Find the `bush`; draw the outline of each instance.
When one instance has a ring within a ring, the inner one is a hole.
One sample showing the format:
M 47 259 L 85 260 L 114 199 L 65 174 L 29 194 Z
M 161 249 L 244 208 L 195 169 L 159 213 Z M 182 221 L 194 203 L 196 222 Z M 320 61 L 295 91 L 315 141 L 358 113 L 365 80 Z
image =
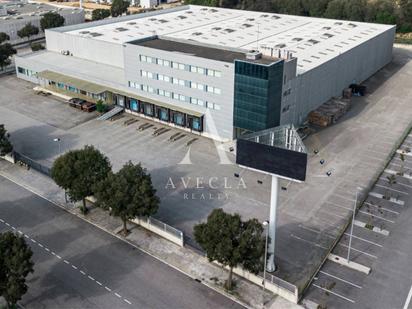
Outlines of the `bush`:
M 43 50 L 46 48 L 40 43 L 32 43 L 31 46 L 31 48 L 33 52 L 41 50 Z
M 108 109 L 108 105 L 103 102 L 102 100 L 98 100 L 96 103 L 96 111 L 100 113 L 105 113 Z
M 99 20 L 109 17 L 110 15 L 111 14 L 109 9 L 94 9 L 92 13 L 92 21 Z

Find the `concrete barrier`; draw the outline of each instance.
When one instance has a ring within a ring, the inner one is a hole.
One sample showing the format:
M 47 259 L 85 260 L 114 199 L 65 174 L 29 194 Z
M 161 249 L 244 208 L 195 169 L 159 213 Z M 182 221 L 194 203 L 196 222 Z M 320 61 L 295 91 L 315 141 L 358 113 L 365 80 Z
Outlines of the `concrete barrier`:
M 137 218 L 130 221 L 168 240 L 182 247 L 184 246 L 184 237 L 183 232 L 164 223 L 154 218 L 149 217 L 147 218 Z M 94 196 L 85 197 L 87 201 L 93 204 L 96 203 L 96 199 Z
M 233 273 L 240 277 L 241 277 L 259 286 L 263 287 L 263 283 L 267 290 L 272 292 L 275 294 L 280 296 L 293 303 L 297 304 L 299 300 L 298 288 L 294 285 L 268 273 L 265 281 L 263 277 L 254 274 L 242 268 L 238 267 L 233 269 Z M 216 265 L 222 266 L 219 262 L 214 261 L 213 263 L 218 264 Z M 225 267 L 226 270 L 229 270 L 229 267 Z

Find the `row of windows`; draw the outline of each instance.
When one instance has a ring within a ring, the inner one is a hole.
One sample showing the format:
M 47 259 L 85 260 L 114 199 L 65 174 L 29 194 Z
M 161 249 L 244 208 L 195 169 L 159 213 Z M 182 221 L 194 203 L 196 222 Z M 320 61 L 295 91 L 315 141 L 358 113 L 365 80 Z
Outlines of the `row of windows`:
M 221 109 L 220 105 L 202 100 L 200 99 L 187 96 L 177 93 L 161 89 L 157 89 L 147 85 L 141 85 L 137 83 L 129 81 L 129 87 L 137 89 L 146 92 L 150 93 L 155 94 L 169 98 L 183 102 L 201 106 L 212 109 L 216 110 L 220 110 Z
M 18 71 L 21 75 L 22 74 L 29 76 L 29 77 L 34 76 L 38 73 L 37 72 L 27 69 L 19 67 L 18 66 Z
M 192 65 L 187 65 L 173 61 L 166 60 L 158 58 L 148 56 L 144 55 L 140 55 L 140 61 L 143 62 L 161 65 L 161 66 L 170 67 L 174 69 L 189 71 L 193 73 L 215 77 L 221 77 L 221 71 L 210 69 Z
M 144 77 L 151 79 L 163 81 L 190 88 L 208 92 L 220 95 L 221 93 L 221 89 L 217 87 L 210 86 L 195 82 L 183 80 L 178 78 L 172 77 L 166 75 L 154 73 L 143 70 L 141 70 L 141 76 Z

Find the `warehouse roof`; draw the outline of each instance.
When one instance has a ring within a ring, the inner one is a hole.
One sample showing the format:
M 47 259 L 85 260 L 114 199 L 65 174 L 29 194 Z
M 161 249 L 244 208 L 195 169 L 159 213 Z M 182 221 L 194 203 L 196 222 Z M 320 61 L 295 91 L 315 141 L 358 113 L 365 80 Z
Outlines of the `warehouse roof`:
M 190 5 L 176 9 L 158 11 L 156 14 L 143 15 L 139 14 L 135 17 L 117 18 L 105 23 L 89 23 L 68 32 L 72 34 L 99 40 L 121 44 L 155 35 L 160 35 L 187 40 L 229 48 L 238 48 L 247 50 L 258 49 L 267 55 L 282 57 L 288 51 L 298 58 L 298 70 L 303 71 L 311 69 L 368 40 L 394 27 L 395 26 L 326 19 L 228 9 L 197 6 Z

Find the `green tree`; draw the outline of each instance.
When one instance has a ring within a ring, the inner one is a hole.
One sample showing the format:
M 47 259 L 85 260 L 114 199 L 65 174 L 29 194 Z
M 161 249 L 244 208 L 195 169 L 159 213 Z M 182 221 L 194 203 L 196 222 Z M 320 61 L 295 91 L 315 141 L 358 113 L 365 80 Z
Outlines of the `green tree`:
M 6 130 L 4 125 L 2 124 L 0 124 L 0 155 L 3 156 L 13 151 L 13 147 L 9 140 L 9 135 Z
M 304 15 L 315 17 L 320 17 L 324 15 L 327 7 L 330 0 L 302 0 L 302 4 L 304 12 L 305 12 Z
M 364 21 L 367 8 L 367 1 L 365 0 L 345 0 L 344 11 L 344 18 L 354 21 Z
M 41 28 L 44 32 L 45 29 L 54 28 L 60 27 L 64 25 L 65 21 L 64 17 L 59 14 L 55 12 L 49 12 L 45 14 L 44 15 L 40 21 Z
M 0 295 L 3 296 L 6 301 L 9 308 L 13 308 L 27 291 L 26 278 L 28 274 L 34 272 L 33 267 L 34 265 L 31 259 L 33 253 L 30 248 L 25 242 L 24 238 L 11 232 L 0 233 Z
M 301 0 L 274 0 L 274 7 L 277 13 L 278 12 L 283 14 L 302 15 L 303 15 L 304 11 L 303 6 Z
M 208 217 L 206 223 L 197 224 L 194 228 L 194 235 L 196 240 L 199 244 L 206 252 L 209 261 L 216 261 L 229 268 L 229 275 L 226 284 L 226 288 L 232 290 L 232 276 L 234 267 L 240 266 L 254 273 L 258 273 L 263 267 L 262 259 L 265 249 L 265 241 L 262 235 L 263 231 L 262 225 L 255 219 L 253 219 L 243 222 L 238 214 L 231 215 L 226 213 L 221 209 L 215 209 Z
M 43 50 L 46 48 L 40 43 L 32 43 L 30 46 L 33 52 L 41 50 Z
M 109 9 L 94 9 L 92 13 L 92 19 L 93 21 L 98 20 L 104 19 L 110 16 L 111 13 Z
M 218 0 L 188 0 L 184 3 L 195 5 L 209 6 L 213 6 L 215 7 L 219 6 L 220 1 Z
M 2 71 L 3 69 L 3 68 L 11 63 L 10 57 L 18 52 L 13 48 L 11 44 L 7 43 L 3 44 L 0 44 L 0 67 Z
M 346 17 L 345 12 L 345 4 L 346 0 L 333 0 L 328 3 L 324 16 L 327 18 L 338 19 L 343 19 Z
M 130 4 L 130 2 L 125 0 L 113 0 L 112 3 L 110 10 L 113 17 L 116 17 L 121 15 L 126 12 Z
M 6 41 L 10 40 L 10 39 L 9 35 L 3 32 L 0 32 L 0 44 L 1 44 Z
M 21 38 L 25 38 L 25 37 L 29 38 L 30 36 L 37 35 L 39 32 L 39 28 L 35 26 L 30 23 L 27 23 L 25 26 L 18 31 L 17 30 L 17 35 Z
M 140 164 L 135 165 L 128 161 L 117 173 L 109 173 L 108 177 L 97 185 L 94 191 L 98 206 L 110 210 L 110 214 L 116 216 L 120 217 L 123 223 L 123 232 L 125 236 L 128 234 L 126 221 L 139 217 L 146 217 L 154 215 L 158 211 L 159 199 L 156 195 L 156 191 L 152 185 L 151 177 Z
M 66 190 L 69 196 L 72 201 L 82 201 L 82 205 L 81 210 L 83 214 L 86 214 L 88 210 L 86 206 L 86 197 L 93 195 L 93 187 L 98 183 L 105 179 L 111 170 L 111 166 L 108 158 L 92 146 L 86 146 L 80 150 L 72 150 L 61 156 L 54 162 L 51 172 L 52 177 L 58 186 Z

